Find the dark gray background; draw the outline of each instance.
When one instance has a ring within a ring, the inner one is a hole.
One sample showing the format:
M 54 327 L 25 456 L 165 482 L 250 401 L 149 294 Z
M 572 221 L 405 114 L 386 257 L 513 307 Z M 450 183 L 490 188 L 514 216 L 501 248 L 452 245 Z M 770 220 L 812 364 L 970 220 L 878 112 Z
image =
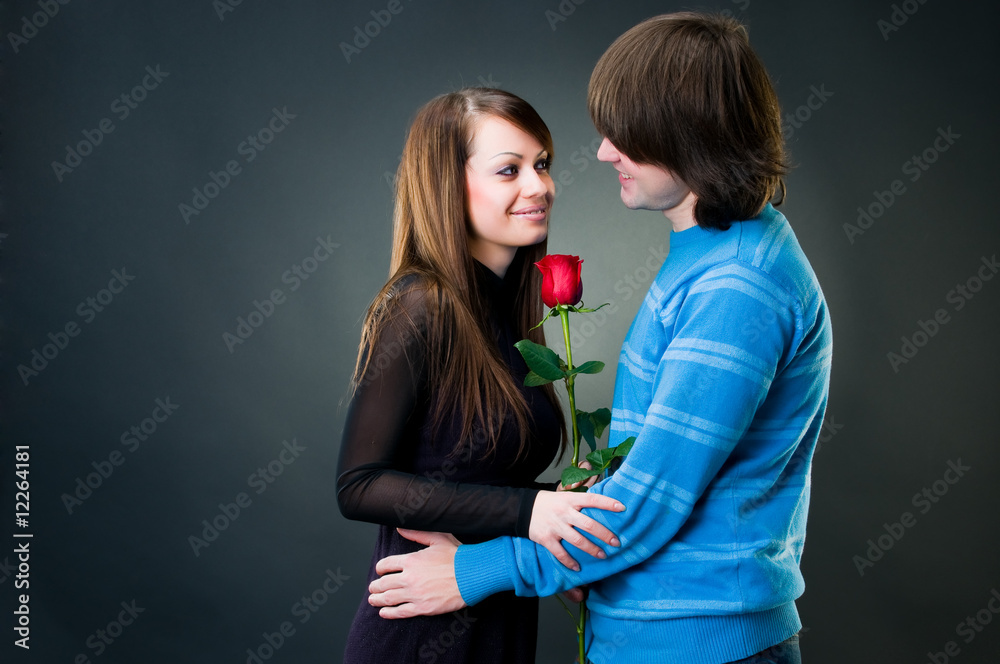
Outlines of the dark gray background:
M 38 2 L 2 3 L 2 319 L 3 551 L 1 558 L 3 661 L 69 663 L 80 653 L 94 662 L 242 662 L 287 620 L 296 628 L 268 662 L 339 662 L 348 625 L 363 592 L 375 526 L 344 521 L 335 506 L 334 479 L 345 396 L 365 306 L 386 278 L 391 234 L 391 179 L 414 110 L 435 94 L 485 82 L 511 90 L 533 103 L 554 132 L 559 195 L 551 230 L 550 250 L 584 256 L 587 303 L 612 302 L 614 310 L 586 329 L 575 324 L 578 357 L 608 361 L 610 370 L 580 383 L 581 407 L 609 405 L 618 348 L 648 282 L 647 259 L 668 247 L 663 215 L 625 210 L 612 169 L 583 153 L 597 136 L 585 112 L 585 88 L 594 62 L 617 35 L 645 17 L 692 6 L 669 2 L 548 1 L 471 3 L 401 0 L 402 9 L 348 64 L 342 49 L 388 2 L 242 2 L 221 15 L 211 0 L 146 3 L 41 0 L 59 11 L 34 32 L 21 21 L 42 11 Z M 1000 250 L 994 210 L 998 110 L 996 4 L 907 0 L 907 21 L 885 39 L 878 25 L 895 11 L 889 2 L 780 2 L 742 0 L 711 5 L 743 19 L 776 84 L 784 112 L 810 116 L 788 136 L 794 162 L 785 211 L 818 274 L 832 310 L 836 346 L 827 435 L 815 460 L 802 611 L 806 662 L 922 662 L 953 640 L 961 664 L 997 661 L 1000 621 L 988 608 L 993 589 L 1000 595 L 997 525 L 997 333 L 1000 280 L 987 281 L 959 311 L 947 295 Z M 31 651 L 13 648 L 15 544 L 30 531 Z M 544 600 L 539 662 L 570 662 L 574 634 L 555 599 Z M 14 445 L 30 445 L 30 527 L 14 525 Z M 242 491 L 253 502 L 196 557 L 188 540 Z M 222 337 L 276 288 L 287 298 L 231 353 Z M 187 225 L 178 209 L 233 159 L 240 173 Z M 124 462 L 70 514 L 62 498 L 116 450 Z M 106 117 L 115 128 L 60 182 L 52 167 Z M 906 190 L 852 243 L 844 228 L 898 178 Z M 292 439 L 305 449 L 261 495 L 247 481 Z M 940 308 L 949 318 L 897 372 L 887 359 Z M 304 625 L 292 611 L 299 598 L 321 587 L 328 570 L 348 579 Z M 861 576 L 856 560 L 907 511 L 916 522 Z M 295 117 L 251 163 L 238 146 L 285 108 Z M 26 385 L 18 370 L 70 322 L 80 330 Z M 86 642 L 132 601 L 145 610 L 99 655 Z M 123 120 L 110 104 L 142 81 L 147 66 L 169 74 Z M 133 452 L 119 440 L 166 399 L 179 407 Z M 88 323 L 77 307 L 107 286 L 115 269 L 135 279 Z M 932 146 L 940 128 L 960 136 L 912 183 L 903 163 Z M 339 245 L 296 290 L 281 275 L 312 255 L 319 237 Z M 922 513 L 912 496 L 936 483 L 941 496 Z M 971 467 L 954 485 L 943 483 L 949 460 Z M 987 625 L 959 633 L 955 626 L 976 612 Z

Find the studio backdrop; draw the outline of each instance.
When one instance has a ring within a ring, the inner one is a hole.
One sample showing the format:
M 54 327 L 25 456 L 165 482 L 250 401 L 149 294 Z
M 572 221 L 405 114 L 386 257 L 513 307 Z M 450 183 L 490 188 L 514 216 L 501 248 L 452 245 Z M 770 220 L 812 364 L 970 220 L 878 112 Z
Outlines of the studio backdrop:
M 834 330 L 833 388 L 813 472 L 804 576 L 802 651 L 809 664 L 850 662 L 993 663 L 1000 649 L 1000 540 L 997 528 L 1000 236 L 996 216 L 998 9 L 994 3 L 929 0 L 810 2 L 736 0 L 697 5 L 666 1 L 522 0 L 500 3 L 423 0 L 185 0 L 178 2 L 34 0 L 1 3 L 0 94 L 0 390 L 2 662 L 57 663 L 163 662 L 308 664 L 340 661 L 351 618 L 362 599 L 377 526 L 344 520 L 335 501 L 336 463 L 363 312 L 388 275 L 393 181 L 406 130 L 417 108 L 435 95 L 474 84 L 505 88 L 533 103 L 554 133 L 556 194 L 549 251 L 583 256 L 586 303 L 610 305 L 573 325 L 574 354 L 608 363 L 605 372 L 579 384 L 578 401 L 589 408 L 610 405 L 618 350 L 646 290 L 670 249 L 664 215 L 623 208 L 615 171 L 595 158 L 600 139 L 586 115 L 586 87 L 594 63 L 617 36 L 646 17 L 683 9 L 716 9 L 743 21 L 778 90 L 792 169 L 784 211 L 816 270 L 829 304 Z M 571 662 L 575 633 L 556 600 L 543 599 L 538 662 Z

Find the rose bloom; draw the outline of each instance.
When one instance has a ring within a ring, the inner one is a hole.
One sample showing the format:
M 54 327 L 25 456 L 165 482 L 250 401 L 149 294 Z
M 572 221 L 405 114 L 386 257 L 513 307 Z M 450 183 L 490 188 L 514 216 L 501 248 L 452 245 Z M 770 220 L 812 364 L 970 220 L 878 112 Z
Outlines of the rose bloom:
M 541 291 L 542 299 L 546 306 L 553 308 L 560 304 L 567 305 L 574 305 L 580 302 L 582 297 L 583 287 L 581 279 L 582 261 L 578 256 L 549 254 L 535 264 L 543 274 L 543 281 Z

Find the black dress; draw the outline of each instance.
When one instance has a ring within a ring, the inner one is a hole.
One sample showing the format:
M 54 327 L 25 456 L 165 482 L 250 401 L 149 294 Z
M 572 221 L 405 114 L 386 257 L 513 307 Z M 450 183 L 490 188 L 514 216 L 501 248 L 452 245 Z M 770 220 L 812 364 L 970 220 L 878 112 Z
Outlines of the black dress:
M 447 418 L 433 440 L 429 430 L 429 387 L 423 378 L 424 342 L 411 325 L 393 324 L 382 337 L 348 409 L 338 468 L 338 503 L 346 517 L 381 524 L 367 579 L 375 579 L 375 562 L 387 556 L 419 550 L 424 547 L 398 536 L 396 527 L 453 533 L 462 543 L 475 543 L 503 535 L 527 537 L 533 501 L 540 487 L 534 479 L 549 466 L 558 450 L 560 435 L 558 413 L 539 388 L 521 388 L 531 413 L 527 455 L 515 463 L 519 442 L 516 422 L 505 421 L 495 454 L 484 457 L 485 441 L 481 435 L 463 443 L 460 454 L 453 454 L 459 435 L 458 412 Z M 344 663 L 509 664 L 534 662 L 537 634 L 538 598 L 518 598 L 512 592 L 498 593 L 480 603 L 451 614 L 395 620 L 384 620 L 368 602 L 366 589 L 352 625 L 345 653 Z M 528 370 L 516 348 L 512 322 L 513 286 L 477 262 L 477 286 L 488 304 L 497 346 L 519 387 Z M 426 319 L 425 292 L 410 288 L 405 282 L 398 299 L 419 331 Z

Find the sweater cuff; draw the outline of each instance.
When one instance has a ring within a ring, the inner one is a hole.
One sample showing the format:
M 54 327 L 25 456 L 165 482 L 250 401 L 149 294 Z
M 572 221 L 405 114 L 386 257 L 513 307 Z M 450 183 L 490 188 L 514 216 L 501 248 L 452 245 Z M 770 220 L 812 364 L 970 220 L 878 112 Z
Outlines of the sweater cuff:
M 533 506 L 539 490 L 533 489 L 525 489 L 521 491 L 521 495 L 518 516 L 514 531 L 515 537 L 529 538 L 529 532 Z
M 460 594 L 467 605 L 471 607 L 494 593 L 515 589 L 511 577 L 516 571 L 512 538 L 504 537 L 478 544 L 458 546 L 454 560 L 455 574 Z

